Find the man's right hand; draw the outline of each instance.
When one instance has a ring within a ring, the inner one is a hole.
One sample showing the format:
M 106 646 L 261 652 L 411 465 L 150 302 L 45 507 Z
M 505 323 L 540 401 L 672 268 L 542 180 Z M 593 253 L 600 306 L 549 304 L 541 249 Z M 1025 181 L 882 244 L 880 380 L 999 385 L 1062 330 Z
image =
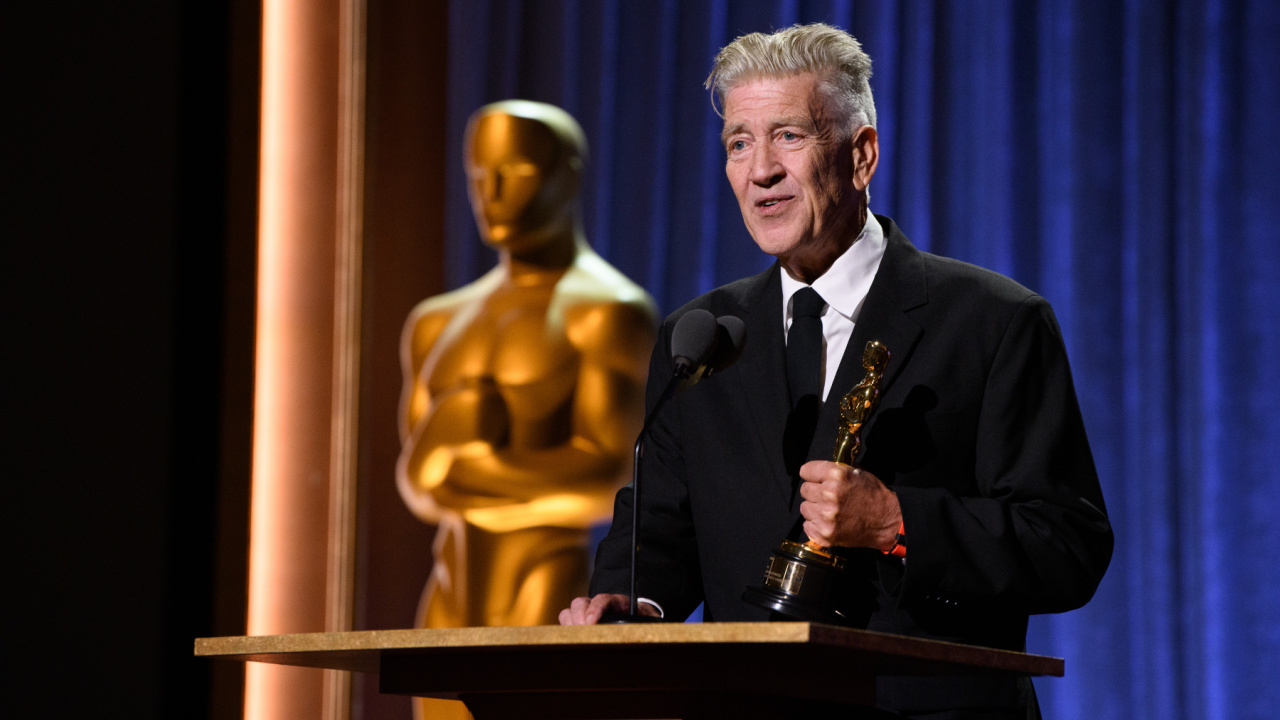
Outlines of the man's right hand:
M 603 615 L 608 612 L 625 613 L 629 611 L 629 599 L 627 595 L 603 593 L 590 598 L 584 597 L 575 598 L 571 603 L 570 607 L 560 612 L 559 621 L 561 625 L 590 625 L 597 624 Z M 640 602 L 640 614 L 658 616 L 658 611 L 653 606 L 646 602 Z

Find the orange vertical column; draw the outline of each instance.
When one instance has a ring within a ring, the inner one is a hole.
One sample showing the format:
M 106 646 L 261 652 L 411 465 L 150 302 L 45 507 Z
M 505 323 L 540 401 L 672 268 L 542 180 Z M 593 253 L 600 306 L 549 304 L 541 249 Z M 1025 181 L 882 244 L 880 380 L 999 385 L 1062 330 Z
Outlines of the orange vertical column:
M 342 0 L 264 0 L 258 304 L 247 631 L 253 635 L 332 630 L 331 514 L 334 470 L 335 368 L 335 325 L 341 330 L 342 283 L 334 281 L 341 273 L 341 112 L 342 92 L 341 21 Z M 326 702 L 326 678 L 322 671 L 249 663 L 246 676 L 245 717 L 251 720 L 332 717 Z

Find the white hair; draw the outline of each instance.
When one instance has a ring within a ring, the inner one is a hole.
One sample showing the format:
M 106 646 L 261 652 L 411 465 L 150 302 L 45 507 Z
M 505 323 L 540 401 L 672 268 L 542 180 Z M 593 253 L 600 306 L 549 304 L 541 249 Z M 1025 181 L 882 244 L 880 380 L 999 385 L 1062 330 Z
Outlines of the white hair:
M 856 39 L 841 29 L 821 23 L 797 25 L 770 34 L 754 33 L 740 36 L 718 53 L 705 87 L 714 90 L 722 108 L 730 90 L 742 83 L 765 77 L 783 77 L 812 72 L 819 77 L 825 95 L 833 101 L 840 115 L 840 131 L 847 139 L 859 126 L 876 126 L 876 113 L 869 81 L 871 74 L 871 60 Z

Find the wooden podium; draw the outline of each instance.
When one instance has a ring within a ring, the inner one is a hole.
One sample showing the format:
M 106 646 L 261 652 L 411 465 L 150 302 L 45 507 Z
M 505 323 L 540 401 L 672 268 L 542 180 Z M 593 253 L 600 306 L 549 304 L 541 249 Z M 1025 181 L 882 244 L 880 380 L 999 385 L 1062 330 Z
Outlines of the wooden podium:
M 1064 675 L 1063 659 L 807 623 L 726 623 L 567 627 L 557 626 L 374 631 L 196 639 L 195 655 L 379 674 L 381 692 L 463 700 L 477 720 L 496 718 L 731 718 L 842 717 L 874 718 L 875 680 L 878 675 Z

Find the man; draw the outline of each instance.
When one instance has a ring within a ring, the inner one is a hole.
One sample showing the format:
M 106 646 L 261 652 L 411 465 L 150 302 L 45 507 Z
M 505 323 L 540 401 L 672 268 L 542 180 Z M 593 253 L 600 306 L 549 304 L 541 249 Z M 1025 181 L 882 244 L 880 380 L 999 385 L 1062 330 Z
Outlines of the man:
M 1077 608 L 1091 597 L 1110 559 L 1112 539 L 1056 320 L 1044 299 L 996 273 L 917 251 L 890 218 L 869 214 L 867 190 L 879 160 L 869 60 L 853 37 L 826 25 L 812 25 L 741 37 L 720 52 L 710 78 L 723 106 L 726 172 L 754 242 L 779 260 L 770 270 L 700 296 L 667 320 L 650 363 L 649 404 L 671 373 L 667 349 L 674 321 L 692 307 L 742 317 L 750 345 L 737 365 L 679 395 L 660 415 L 647 446 L 640 568 L 642 611 L 679 620 L 703 601 L 707 620 L 765 620 L 770 613 L 741 600 L 742 589 L 759 584 L 770 552 L 783 537 L 804 535 L 843 554 L 873 600 L 868 629 L 1023 651 L 1028 614 Z M 880 678 L 876 693 L 881 708 L 913 717 L 948 718 L 1040 717 L 1029 678 Z M 565 624 L 595 623 L 606 610 L 625 609 L 629 547 L 630 489 L 618 494 L 613 527 L 598 551 L 591 598 L 578 598 L 559 617 Z M 862 378 L 861 354 L 870 339 L 890 349 L 879 408 L 866 427 L 857 468 L 829 462 L 838 420 L 838 398 Z M 802 368 L 800 331 L 820 333 L 819 355 Z M 906 557 L 886 552 L 905 541 Z

